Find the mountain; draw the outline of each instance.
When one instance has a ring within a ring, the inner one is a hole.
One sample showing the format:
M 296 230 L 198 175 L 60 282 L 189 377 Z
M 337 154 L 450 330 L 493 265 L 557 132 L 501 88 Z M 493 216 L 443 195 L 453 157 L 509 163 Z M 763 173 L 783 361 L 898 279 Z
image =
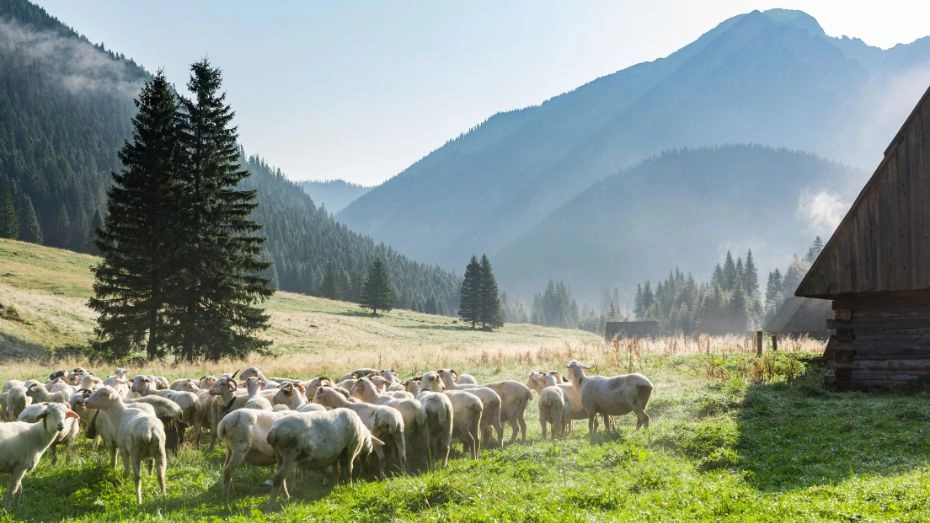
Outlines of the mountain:
M 368 192 L 371 188 L 341 180 L 332 180 L 328 181 L 306 181 L 298 182 L 298 184 L 315 202 L 324 207 L 331 213 L 338 213 L 353 201 Z
M 826 237 L 838 223 L 848 205 L 869 176 L 867 170 L 850 168 L 808 153 L 760 146 L 733 145 L 666 152 L 607 178 L 580 193 L 497 254 L 494 268 L 500 280 L 508 281 L 508 291 L 528 295 L 541 292 L 550 278 L 571 283 L 575 295 L 592 303 L 602 289 L 617 287 L 626 290 L 645 280 L 659 281 L 675 268 L 705 279 L 727 250 L 745 258 L 746 250 L 751 248 L 764 282 L 765 271 L 776 268 L 758 260 L 787 260 L 808 246 L 817 235 Z
M 26 0 L 0 1 L 0 235 L 91 253 L 93 232 L 105 210 L 106 191 L 112 182 L 111 173 L 122 168 L 116 153 L 131 136 L 135 97 L 150 74 L 131 60 L 97 46 Z M 256 220 L 264 226 L 267 256 L 275 262 L 272 276 L 280 289 L 320 295 L 327 272 L 340 290 L 337 297 L 356 300 L 370 264 L 377 257 L 384 261 L 397 292 L 396 306 L 449 313 L 456 308 L 459 279 L 453 274 L 430 265 L 418 263 L 336 222 L 328 211 L 317 206 L 303 190 L 257 156 L 246 159 L 243 151 L 243 164 L 253 173 L 243 184 L 257 192 Z
M 396 247 L 400 252 L 447 267 L 462 267 L 473 253 L 488 253 L 493 261 L 512 242 L 570 199 L 613 173 L 668 150 L 734 143 L 755 143 L 808 151 L 855 166 L 876 165 L 888 140 L 930 80 L 930 37 L 886 50 L 868 46 L 860 40 L 828 37 L 813 18 L 799 11 L 773 10 L 740 15 L 725 21 L 673 55 L 608 75 L 533 107 L 498 114 L 436 150 L 348 206 L 338 216 L 346 225 Z M 616 229 L 630 230 L 631 224 L 618 223 L 600 233 L 606 236 Z M 501 288 L 509 289 L 511 281 L 501 277 Z M 686 253 L 662 264 L 677 263 Z M 716 243 L 720 240 L 711 236 L 704 241 Z M 703 204 L 715 208 L 715 200 Z

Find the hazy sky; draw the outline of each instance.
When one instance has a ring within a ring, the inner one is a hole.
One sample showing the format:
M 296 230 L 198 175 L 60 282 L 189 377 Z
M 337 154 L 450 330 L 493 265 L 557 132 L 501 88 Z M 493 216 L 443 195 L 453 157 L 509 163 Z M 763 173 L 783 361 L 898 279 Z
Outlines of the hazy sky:
M 870 44 L 885 48 L 930 34 L 930 4 L 917 1 L 850 2 L 837 0 L 782 1 L 692 0 L 590 1 L 540 0 L 386 1 L 232 0 L 32 0 L 91 40 L 132 58 L 150 71 L 163 68 L 169 80 L 183 91 L 191 63 L 205 56 L 224 71 L 224 88 L 237 115 L 240 138 L 249 153 L 258 153 L 292 179 L 343 179 L 366 185 L 379 183 L 496 112 L 533 105 L 592 80 L 640 62 L 667 56 L 733 15 L 776 7 L 801 9 L 815 17 L 830 36 L 856 36 Z

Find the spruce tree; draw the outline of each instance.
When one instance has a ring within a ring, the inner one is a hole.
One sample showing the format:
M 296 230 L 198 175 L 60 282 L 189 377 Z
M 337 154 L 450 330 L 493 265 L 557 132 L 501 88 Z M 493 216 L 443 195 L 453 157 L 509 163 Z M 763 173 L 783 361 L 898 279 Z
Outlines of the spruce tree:
M 465 322 L 470 322 L 473 329 L 481 319 L 481 290 L 482 270 L 476 256 L 473 255 L 470 260 L 466 268 L 460 292 L 459 317 Z
M 489 330 L 503 325 L 501 313 L 501 303 L 499 290 L 492 269 L 490 262 L 487 256 L 483 254 L 480 264 L 479 307 L 479 320 L 482 324 L 482 327 Z
M 321 290 L 320 292 L 323 297 L 331 299 L 342 299 L 342 285 L 341 287 L 339 272 L 334 263 L 329 263 L 321 284 Z
M 361 292 L 361 307 L 372 309 L 372 315 L 377 315 L 377 310 L 390 311 L 393 307 L 394 295 L 389 283 L 387 274 L 384 266 L 380 259 L 375 259 L 370 268 Z
M 177 137 L 178 116 L 176 100 L 165 77 L 159 73 L 142 88 L 137 100 L 138 112 L 133 121 L 134 128 L 131 142 L 126 142 L 119 153 L 124 168 L 113 176 L 113 184 L 108 192 L 107 213 L 103 226 L 97 232 L 96 244 L 102 259 L 94 269 L 95 281 L 89 306 L 99 314 L 92 347 L 97 355 L 109 359 L 119 359 L 141 351 L 150 359 L 166 355 L 171 324 L 167 317 L 173 291 L 178 285 L 177 261 L 181 186 L 177 169 L 180 155 Z
M 42 244 L 43 240 L 43 235 L 31 197 L 26 194 L 21 203 L 21 209 L 19 213 L 21 217 L 20 222 L 20 233 L 19 238 L 24 241 L 38 244 Z
M 192 100 L 184 99 L 181 138 L 185 153 L 183 173 L 186 187 L 184 236 L 186 240 L 182 273 L 184 281 L 177 300 L 184 305 L 176 309 L 174 320 L 182 358 L 191 361 L 203 358 L 214 360 L 224 357 L 242 357 L 253 351 L 262 352 L 271 342 L 257 337 L 255 332 L 267 329 L 269 316 L 257 304 L 273 294 L 269 279 L 262 274 L 270 265 L 263 258 L 264 237 L 260 233 L 261 226 L 250 216 L 257 205 L 255 191 L 239 189 L 239 184 L 250 174 L 240 166 L 241 150 L 237 143 L 236 128 L 231 126 L 234 114 L 221 91 L 222 73 L 205 59 L 192 65 L 188 88 L 193 96 Z
M 12 239 L 18 239 L 19 236 L 20 226 L 13 200 L 12 189 L 8 185 L 0 189 L 0 237 Z

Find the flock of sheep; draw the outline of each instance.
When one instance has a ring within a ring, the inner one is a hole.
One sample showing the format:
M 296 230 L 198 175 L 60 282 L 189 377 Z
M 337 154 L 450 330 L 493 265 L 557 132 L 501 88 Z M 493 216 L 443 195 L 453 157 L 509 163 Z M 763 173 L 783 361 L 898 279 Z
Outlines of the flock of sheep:
M 162 494 L 166 493 L 167 452 L 193 437 L 196 445 L 207 432 L 211 449 L 219 439 L 226 447 L 223 475 L 224 492 L 227 498 L 233 495 L 232 473 L 241 463 L 276 467 L 272 482 L 271 500 L 289 496 L 286 481 L 300 468 L 330 472 L 336 481 L 350 481 L 361 457 L 380 479 L 391 473 L 411 473 L 446 465 L 453 439 L 461 441 L 464 453 L 475 460 L 482 448 L 503 447 L 505 425 L 512 427 L 508 443 L 526 439 L 525 411 L 534 389 L 539 395 L 538 405 L 542 436 L 561 437 L 574 419 L 587 419 L 590 433 L 597 431 L 599 414 L 609 430 L 612 415 L 636 414 L 637 428 L 649 426 L 649 416 L 644 412 L 654 386 L 641 373 L 608 377 L 585 374 L 587 367 L 573 360 L 567 364 L 567 382 L 558 371 L 532 372 L 526 384 L 510 379 L 482 385 L 468 375 L 444 368 L 400 381 L 393 370 L 358 369 L 335 381 L 323 376 L 305 381 L 282 378 L 266 378 L 256 366 L 230 374 L 169 382 L 163 377 L 140 374 L 129 380 L 123 368 L 103 381 L 83 368 L 52 373 L 47 382 L 10 380 L 3 385 L 0 404 L 8 421 L 0 424 L 0 472 L 11 474 L 5 504 L 10 510 L 20 502 L 23 476 L 34 468 L 47 450 L 55 463 L 59 445 L 69 451 L 82 425 L 87 437 L 103 442 L 113 467 L 121 455 L 125 474 L 133 476 L 137 503 L 142 501 L 140 473 L 143 461 L 156 474 Z

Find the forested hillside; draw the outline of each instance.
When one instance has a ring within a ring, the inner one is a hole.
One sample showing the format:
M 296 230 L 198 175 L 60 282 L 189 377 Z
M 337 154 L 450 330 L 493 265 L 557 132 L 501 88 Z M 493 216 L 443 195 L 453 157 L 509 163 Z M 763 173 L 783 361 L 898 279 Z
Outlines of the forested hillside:
M 368 192 L 372 188 L 340 180 L 331 180 L 329 181 L 305 181 L 299 182 L 299 186 L 319 205 L 325 207 L 327 211 L 335 214 L 339 212 L 356 199 Z
M 116 153 L 131 133 L 131 119 L 136 110 L 133 100 L 150 74 L 133 62 L 93 44 L 25 0 L 0 1 L 0 236 L 92 253 L 93 230 L 99 225 L 112 173 L 122 168 Z M 314 204 L 299 186 L 286 180 L 281 172 L 255 157 L 243 162 L 253 174 L 244 184 L 258 191 L 257 221 L 265 225 L 266 247 L 275 264 L 273 276 L 280 289 L 320 295 L 324 280 L 329 274 L 331 296 L 355 301 L 370 262 L 377 256 L 384 261 L 397 294 L 396 307 L 455 313 L 459 280 L 450 273 L 409 260 L 386 246 L 350 231 Z
M 605 288 L 629 289 L 643 280 L 660 280 L 675 268 L 704 280 L 726 250 L 742 254 L 751 249 L 762 274 L 786 263 L 795 254 L 802 255 L 817 235 L 828 236 L 868 176 L 867 171 L 849 168 L 808 153 L 758 146 L 726 146 L 669 152 L 614 175 L 578 195 L 495 256 L 498 279 L 508 282 L 507 292 L 533 293 L 542 290 L 550 278 L 568 282 L 577 297 L 592 303 Z

